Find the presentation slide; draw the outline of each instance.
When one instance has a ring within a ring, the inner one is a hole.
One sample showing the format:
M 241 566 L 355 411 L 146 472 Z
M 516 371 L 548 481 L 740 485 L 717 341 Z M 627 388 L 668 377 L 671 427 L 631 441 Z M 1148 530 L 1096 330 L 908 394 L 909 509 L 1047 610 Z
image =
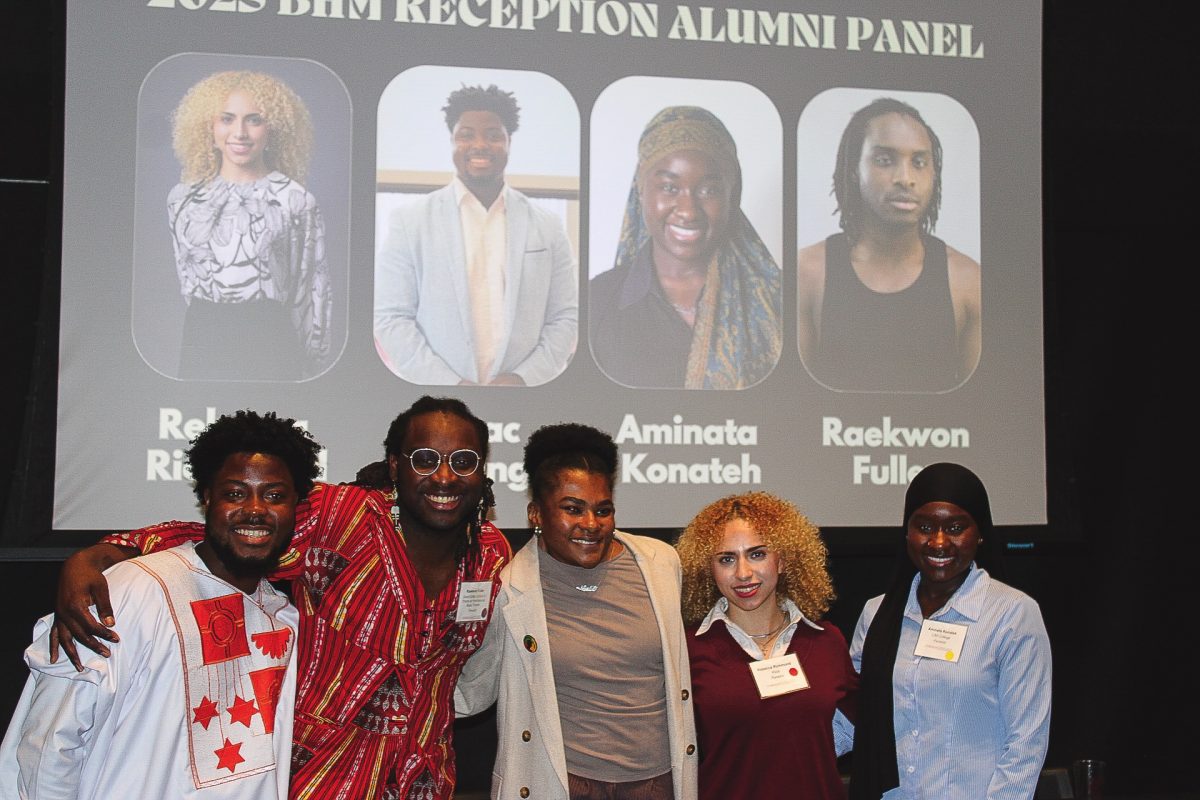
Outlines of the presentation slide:
M 498 525 L 526 527 L 522 445 L 539 425 L 575 420 L 611 432 L 620 447 L 619 524 L 627 528 L 677 528 L 717 496 L 762 489 L 790 498 L 823 528 L 895 525 L 907 482 L 928 463 L 959 461 L 985 479 L 997 524 L 1046 524 L 1043 358 L 1040 3 L 743 0 L 735 4 L 564 0 L 68 0 L 60 340 L 53 526 L 59 532 L 123 529 L 196 514 L 184 455 L 189 440 L 218 415 L 249 407 L 299 419 L 324 446 L 325 480 L 350 481 L 361 466 L 380 459 L 388 423 L 422 394 L 457 396 L 488 422 Z

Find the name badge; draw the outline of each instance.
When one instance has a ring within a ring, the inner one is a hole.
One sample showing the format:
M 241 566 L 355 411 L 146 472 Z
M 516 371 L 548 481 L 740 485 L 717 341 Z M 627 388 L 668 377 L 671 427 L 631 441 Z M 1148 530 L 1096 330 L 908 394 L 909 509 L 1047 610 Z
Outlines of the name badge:
M 749 667 L 759 692 L 760 697 L 764 699 L 806 689 L 811 687 L 795 653 L 790 653 L 779 657 L 752 662 Z
M 921 631 L 913 654 L 917 656 L 951 662 L 958 662 L 968 629 L 968 625 L 925 619 L 922 624 Z
M 492 585 L 492 581 L 464 581 L 461 585 L 460 594 L 455 616 L 455 622 L 469 622 L 486 620 Z

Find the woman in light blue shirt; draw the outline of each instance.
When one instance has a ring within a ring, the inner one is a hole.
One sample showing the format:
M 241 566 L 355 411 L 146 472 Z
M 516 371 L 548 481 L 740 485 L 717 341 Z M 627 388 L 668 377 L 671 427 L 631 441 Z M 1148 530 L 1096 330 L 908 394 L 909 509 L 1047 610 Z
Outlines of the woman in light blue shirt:
M 1028 800 L 1033 797 L 1047 747 L 1051 699 L 1051 653 L 1038 605 L 1027 595 L 997 580 L 1001 543 L 993 528 L 986 490 L 977 476 L 960 465 L 945 463 L 927 466 L 909 485 L 904 510 L 905 545 L 899 556 L 897 575 L 887 593 L 868 602 L 859 619 L 851 647 L 852 659 L 861 676 L 850 800 L 934 800 Z

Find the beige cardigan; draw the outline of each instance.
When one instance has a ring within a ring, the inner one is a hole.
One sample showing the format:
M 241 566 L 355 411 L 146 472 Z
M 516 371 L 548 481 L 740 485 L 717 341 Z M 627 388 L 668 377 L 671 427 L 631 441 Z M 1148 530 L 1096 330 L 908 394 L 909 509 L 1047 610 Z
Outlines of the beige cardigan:
M 541 554 L 536 541 L 530 541 L 501 573 L 503 583 L 482 648 L 467 661 L 455 692 L 456 712 L 461 716 L 479 713 L 497 701 L 498 750 L 490 797 L 517 800 L 568 800 L 567 771 L 538 564 Z M 616 537 L 633 554 L 645 581 L 661 635 L 666 686 L 668 730 L 675 800 L 694 800 L 697 795 L 697 756 L 688 657 L 680 608 L 681 567 L 674 549 L 660 540 L 616 531 Z M 525 637 L 531 637 L 537 647 L 531 652 Z

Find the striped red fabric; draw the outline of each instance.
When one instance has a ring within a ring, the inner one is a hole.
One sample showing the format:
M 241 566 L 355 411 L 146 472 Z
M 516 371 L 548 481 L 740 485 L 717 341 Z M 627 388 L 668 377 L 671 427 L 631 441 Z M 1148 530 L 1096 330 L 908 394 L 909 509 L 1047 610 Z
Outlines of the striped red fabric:
M 453 691 L 465 659 L 481 645 L 487 622 L 454 622 L 462 582 L 491 581 L 493 603 L 500 586 L 499 572 L 512 555 L 508 543 L 496 527 L 485 523 L 477 543 L 459 563 L 456 577 L 437 596 L 427 597 L 400 535 L 393 527 L 383 493 L 355 486 L 318 484 L 297 510 L 296 533 L 275 577 L 293 581 L 293 600 L 300 612 L 297 689 L 290 797 L 296 800 L 423 798 L 452 798 L 455 778 L 452 744 Z M 148 552 L 204 537 L 201 523 L 171 522 L 104 539 Z

